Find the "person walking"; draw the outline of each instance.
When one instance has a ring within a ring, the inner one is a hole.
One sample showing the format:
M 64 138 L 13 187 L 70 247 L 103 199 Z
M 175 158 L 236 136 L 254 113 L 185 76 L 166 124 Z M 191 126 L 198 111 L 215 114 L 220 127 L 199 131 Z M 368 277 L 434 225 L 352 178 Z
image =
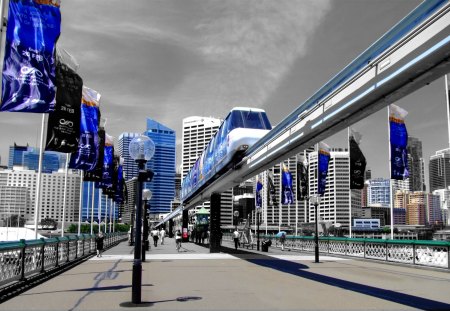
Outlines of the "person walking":
M 161 229 L 159 235 L 160 233 L 161 245 L 164 245 L 164 241 L 165 235 L 166 233 L 164 229 L 163 228 Z
M 176 243 L 176 247 L 177 251 L 179 251 L 181 247 L 182 240 L 182 236 L 180 230 L 177 230 L 175 236 Z
M 102 257 L 103 247 L 104 241 L 104 237 L 102 232 L 100 231 L 98 235 L 96 236 L 95 241 L 96 243 L 97 257 Z
M 233 237 L 235 245 L 235 249 L 237 249 L 240 243 L 239 242 L 239 232 L 236 228 L 235 231 L 233 233 Z
M 283 232 L 282 231 L 280 238 L 281 250 L 284 251 L 284 246 L 286 239 L 286 234 Z
M 157 247 L 157 245 L 159 237 L 159 231 L 155 228 L 156 229 L 152 230 L 152 235 L 154 243 L 154 246 Z

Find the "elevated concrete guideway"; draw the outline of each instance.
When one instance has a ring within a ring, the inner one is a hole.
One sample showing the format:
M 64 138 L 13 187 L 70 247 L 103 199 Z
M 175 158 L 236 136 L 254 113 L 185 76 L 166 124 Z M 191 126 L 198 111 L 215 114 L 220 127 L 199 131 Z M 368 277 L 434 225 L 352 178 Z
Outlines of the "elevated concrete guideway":
M 450 71 L 450 2 L 442 0 L 425 1 L 364 52 L 288 116 L 270 132 L 247 151 L 242 162 L 235 167 L 222 174 L 217 180 L 192 195 L 183 202 L 183 206 L 167 216 L 162 222 L 166 222 L 182 212 L 210 199 L 213 193 L 220 193 L 248 179 L 282 161 L 302 151 L 320 141 L 360 120 L 442 76 Z
M 166 239 L 165 243 L 147 252 L 147 262 L 143 263 L 142 304 L 133 308 L 145 310 L 360 310 L 364 309 L 397 310 L 429 309 L 438 310 L 450 310 L 449 284 L 450 276 L 449 272 L 329 257 L 322 256 L 320 264 L 315 264 L 312 254 L 305 253 L 283 252 L 270 248 L 268 253 L 263 254 L 240 249 L 234 250 L 230 244 L 224 243 L 220 253 L 210 255 L 207 248 L 190 243 L 183 244 L 182 252 L 176 253 L 174 239 Z M 125 242 L 103 253 L 102 259 L 95 257 L 64 273 L 1 304 L 0 310 L 130 310 L 132 250 Z

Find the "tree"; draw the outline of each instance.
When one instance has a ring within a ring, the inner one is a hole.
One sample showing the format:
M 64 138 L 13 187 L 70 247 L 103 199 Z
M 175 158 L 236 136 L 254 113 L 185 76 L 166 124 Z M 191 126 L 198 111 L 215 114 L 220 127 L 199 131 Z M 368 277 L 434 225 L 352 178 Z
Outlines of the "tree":
M 8 217 L 4 220 L 4 224 L 5 226 L 14 227 L 24 227 L 26 220 L 25 218 L 20 216 L 16 214 L 14 214 L 9 217 Z
M 52 219 L 47 217 L 41 220 L 40 225 L 43 227 L 41 228 L 50 229 L 55 229 L 57 228 L 57 224 L 56 220 Z

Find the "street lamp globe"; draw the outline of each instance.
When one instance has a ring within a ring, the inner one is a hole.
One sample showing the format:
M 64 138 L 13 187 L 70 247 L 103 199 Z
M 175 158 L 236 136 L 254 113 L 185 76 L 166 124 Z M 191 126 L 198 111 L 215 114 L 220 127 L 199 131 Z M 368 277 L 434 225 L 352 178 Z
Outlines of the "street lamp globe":
M 152 195 L 152 193 L 150 189 L 144 189 L 142 195 L 142 199 L 145 201 L 147 201 L 151 199 Z
M 137 161 L 149 161 L 153 156 L 155 152 L 155 145 L 153 141 L 149 137 L 142 135 L 141 135 L 132 139 L 129 145 L 129 153 L 131 157 L 132 158 Z
M 321 196 L 317 194 L 316 195 L 312 195 L 310 198 L 310 202 L 315 205 L 316 203 L 317 205 L 320 204 L 321 200 Z

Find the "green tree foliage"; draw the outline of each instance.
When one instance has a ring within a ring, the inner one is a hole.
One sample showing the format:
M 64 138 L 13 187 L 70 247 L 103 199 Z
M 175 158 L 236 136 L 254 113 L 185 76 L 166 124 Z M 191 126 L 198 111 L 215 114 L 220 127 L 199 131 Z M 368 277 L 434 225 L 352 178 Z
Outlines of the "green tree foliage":
M 15 214 L 14 214 L 9 217 L 7 217 L 4 221 L 4 226 L 15 227 L 24 227 L 26 220 L 24 217 L 19 217 L 19 215 Z
M 116 223 L 115 226 L 115 231 L 118 232 L 128 232 L 130 225 L 124 224 L 120 224 Z M 91 228 L 90 224 L 81 224 L 80 232 L 90 234 L 91 230 Z M 76 224 L 72 224 L 68 227 L 67 232 L 72 233 L 77 233 L 78 231 L 78 225 Z M 93 226 L 93 230 L 94 234 L 98 233 L 99 228 L 98 224 L 94 224 Z M 102 225 L 100 230 L 104 231 L 104 225 Z M 107 228 L 109 232 L 109 225 L 107 225 Z
M 45 218 L 40 221 L 40 225 L 45 229 L 49 229 L 53 230 L 57 228 L 57 221 L 53 219 L 46 217 L 48 218 Z

